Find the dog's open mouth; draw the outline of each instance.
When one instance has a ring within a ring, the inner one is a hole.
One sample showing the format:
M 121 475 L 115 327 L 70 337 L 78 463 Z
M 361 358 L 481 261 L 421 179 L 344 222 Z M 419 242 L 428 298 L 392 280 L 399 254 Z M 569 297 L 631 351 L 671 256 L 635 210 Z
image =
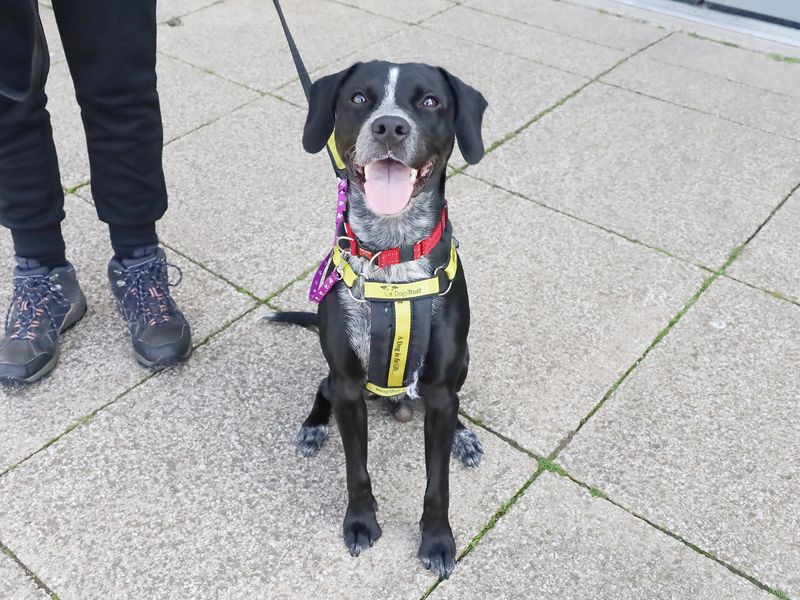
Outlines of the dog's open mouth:
M 412 197 L 416 196 L 425 186 L 433 170 L 435 162 L 431 160 L 427 162 L 419 169 L 415 169 L 399 161 L 389 158 L 384 158 L 365 165 L 354 165 L 357 183 L 364 189 L 367 205 L 373 213 L 381 215 L 393 215 L 401 212 L 408 204 Z

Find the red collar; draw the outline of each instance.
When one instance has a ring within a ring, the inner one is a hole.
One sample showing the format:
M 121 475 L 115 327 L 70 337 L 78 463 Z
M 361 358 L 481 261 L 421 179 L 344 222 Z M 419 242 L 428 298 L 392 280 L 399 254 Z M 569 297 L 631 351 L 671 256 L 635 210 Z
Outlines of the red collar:
M 447 224 L 447 209 L 446 205 L 442 212 L 441 218 L 432 232 L 428 237 L 412 245 L 395 247 L 382 250 L 376 253 L 365 249 L 360 245 L 350 225 L 345 221 L 344 226 L 351 255 L 371 260 L 377 255 L 377 268 L 383 268 L 387 266 L 418 259 L 430 253 L 441 239 Z

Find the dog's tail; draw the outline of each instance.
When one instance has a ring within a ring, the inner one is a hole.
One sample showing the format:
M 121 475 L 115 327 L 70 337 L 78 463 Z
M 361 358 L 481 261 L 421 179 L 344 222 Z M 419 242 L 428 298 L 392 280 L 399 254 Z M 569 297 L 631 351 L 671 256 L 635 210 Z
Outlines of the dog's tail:
M 263 318 L 271 322 L 291 324 L 307 327 L 308 326 L 318 326 L 319 322 L 318 315 L 312 312 L 294 311 L 287 311 L 285 312 L 277 312 L 264 316 Z

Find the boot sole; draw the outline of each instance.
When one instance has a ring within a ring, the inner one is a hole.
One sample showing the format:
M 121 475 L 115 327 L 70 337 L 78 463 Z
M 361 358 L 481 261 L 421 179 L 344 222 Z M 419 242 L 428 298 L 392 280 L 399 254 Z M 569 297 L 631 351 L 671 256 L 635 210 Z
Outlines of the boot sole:
M 0 377 L 0 382 L 4 384 L 31 384 L 41 379 L 51 373 L 57 365 L 60 355 L 60 343 L 59 347 L 51 360 L 37 372 L 26 378 L 8 377 Z M 70 316 L 71 311 L 67 313 L 65 320 L 59 331 L 59 335 L 61 335 L 73 327 L 84 318 L 87 312 L 87 306 L 84 302 L 80 305 L 73 308 L 79 308 L 74 316 Z
M 137 362 L 142 366 L 148 369 L 157 370 L 165 368 L 185 362 L 191 356 L 193 349 L 191 346 L 188 351 L 183 355 L 162 361 L 150 361 L 138 353 L 134 349 L 134 355 Z

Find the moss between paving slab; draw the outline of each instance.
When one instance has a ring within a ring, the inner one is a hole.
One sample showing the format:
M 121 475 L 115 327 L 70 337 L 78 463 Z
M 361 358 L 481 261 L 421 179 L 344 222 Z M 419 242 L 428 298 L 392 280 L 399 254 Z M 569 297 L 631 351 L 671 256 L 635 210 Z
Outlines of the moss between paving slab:
M 781 590 L 772 587 L 764 583 L 735 566 L 719 558 L 715 554 L 704 549 L 673 532 L 630 509 L 608 496 L 605 492 L 580 480 L 569 473 L 560 465 L 550 460 L 542 459 L 540 463 L 540 468 L 564 477 L 583 488 L 594 498 L 602 499 L 621 509 L 671 538 L 681 543 L 696 552 L 724 567 L 732 573 L 748 580 L 751 584 L 784 600 L 790 600 L 787 594 Z
M 800 64 L 800 58 L 796 57 L 783 55 L 775 53 L 771 53 L 767 56 L 774 61 L 792 64 Z
M 24 571 L 25 575 L 29 578 L 41 589 L 50 596 L 51 600 L 60 600 L 57 594 L 50 589 L 47 585 L 43 583 L 41 579 L 23 563 L 11 549 L 0 541 L 0 550 L 19 567 Z
M 625 507 L 612 499 L 604 492 L 573 477 L 560 465 L 556 463 L 555 459 L 577 433 L 614 393 L 625 380 L 691 308 L 708 288 L 739 258 L 746 247 L 759 233 L 800 187 L 799 182 L 773 209 L 766 218 L 747 239 L 743 244 L 734 248 L 724 263 L 704 281 L 699 289 L 658 334 L 643 353 L 611 387 L 600 401 L 580 423 L 576 430 L 570 433 L 547 458 L 538 458 L 538 469 L 509 500 L 504 503 L 457 558 L 457 563 L 463 560 L 510 509 L 541 474 L 546 471 L 566 477 L 585 488 L 591 496 L 611 503 L 695 551 L 725 567 L 731 572 L 744 578 L 757 587 L 779 598 L 788 600 L 786 593 L 771 587 L 734 566 L 729 564 L 691 542 Z M 514 441 L 493 431 L 479 420 L 467 417 L 471 421 L 528 454 L 533 455 Z M 428 598 L 443 580 L 439 579 L 424 593 L 421 600 Z

